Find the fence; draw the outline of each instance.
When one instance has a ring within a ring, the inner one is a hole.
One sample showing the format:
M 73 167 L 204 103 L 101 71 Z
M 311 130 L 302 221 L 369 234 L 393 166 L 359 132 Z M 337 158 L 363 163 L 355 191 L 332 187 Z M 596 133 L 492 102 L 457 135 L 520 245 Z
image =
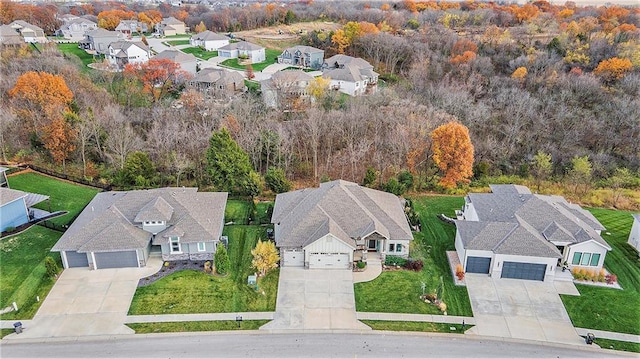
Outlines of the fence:
M 110 184 L 104 184 L 92 181 L 85 180 L 85 179 L 64 174 L 47 169 L 46 168 L 31 164 L 23 166 L 24 169 L 29 168 L 35 171 L 54 177 L 77 183 L 88 186 L 92 187 L 99 188 L 105 191 L 110 191 L 114 185 Z

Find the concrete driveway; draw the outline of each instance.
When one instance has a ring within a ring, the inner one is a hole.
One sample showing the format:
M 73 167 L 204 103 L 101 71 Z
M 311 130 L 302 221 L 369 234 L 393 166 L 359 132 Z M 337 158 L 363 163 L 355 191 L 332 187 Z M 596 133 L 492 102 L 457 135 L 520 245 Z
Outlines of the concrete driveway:
M 125 319 L 139 279 L 154 273 L 160 269 L 162 262 L 160 257 L 150 257 L 147 266 L 143 268 L 130 268 L 89 270 L 85 268 L 72 268 L 64 270 L 33 319 L 21 334 L 17 335 L 13 334 L 3 339 L 15 339 L 63 337 L 71 337 L 93 335 L 133 334 L 135 332 L 124 325 Z
M 579 337 L 570 320 L 553 282 L 544 282 L 510 279 L 494 279 L 485 275 L 477 274 L 467 274 L 465 280 L 477 325 L 468 332 L 480 335 L 563 343 L 576 345 L 585 344 L 584 340 Z
M 324 330 L 354 331 L 371 330 L 371 328 L 360 322 L 356 318 L 352 271 L 348 270 L 310 270 L 302 268 L 282 267 L 280 273 L 276 309 L 274 320 L 264 325 L 259 329 L 268 331 L 307 330 Z

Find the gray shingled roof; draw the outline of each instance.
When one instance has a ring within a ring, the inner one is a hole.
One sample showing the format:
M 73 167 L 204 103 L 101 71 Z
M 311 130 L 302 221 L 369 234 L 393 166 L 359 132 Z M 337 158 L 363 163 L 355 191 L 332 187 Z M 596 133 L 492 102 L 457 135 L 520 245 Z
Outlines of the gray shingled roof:
M 137 42 L 122 40 L 118 40 L 120 41 L 112 42 L 109 46 L 115 50 L 121 50 L 125 51 L 129 49 L 130 47 L 135 45 L 136 46 L 145 51 L 149 52 L 149 48 L 143 43 L 141 42 Z
M 4 205 L 14 201 L 20 198 L 26 197 L 27 193 L 22 191 L 10 189 L 5 187 L 0 187 L 0 205 Z
M 196 62 L 197 58 L 193 54 L 189 54 L 182 52 L 178 50 L 171 49 L 167 49 L 159 53 L 152 58 L 157 59 L 168 59 L 177 63 Z
M 467 196 L 467 201 L 472 202 L 480 222 L 464 221 L 455 221 L 466 249 L 467 244 L 471 245 L 470 249 L 489 250 L 499 253 L 549 257 L 559 256 L 559 252 L 551 241 L 572 244 L 593 240 L 608 249 L 612 249 L 596 231 L 605 229 L 593 215 L 575 204 L 568 203 L 563 197 L 532 194 L 527 187 L 512 185 L 491 185 L 492 193 L 472 193 Z M 498 236 L 504 235 L 504 242 L 498 246 L 493 245 L 492 239 L 483 236 L 491 236 L 492 231 Z M 482 230 L 487 226 L 505 229 L 512 225 L 513 231 L 507 235 L 494 228 L 486 233 Z
M 257 50 L 264 49 L 264 47 L 251 43 L 244 41 L 239 41 L 241 42 L 231 43 L 220 48 L 218 49 L 221 50 L 236 50 L 234 49 L 245 51 L 253 51 Z
M 399 198 L 392 194 L 371 189 L 346 181 L 337 180 L 321 184 L 319 188 L 305 189 L 277 195 L 272 221 L 276 226 L 276 244 L 280 247 L 303 247 L 330 233 L 349 245 L 355 248 L 355 239 L 365 237 L 375 232 L 389 239 L 404 239 L 409 240 L 413 238 Z
M 176 25 L 180 25 L 180 24 L 184 25 L 184 22 L 183 22 L 179 20 L 174 17 L 170 17 L 163 19 L 161 22 L 162 24 L 171 25 L 171 24 Z
M 365 69 L 373 69 L 373 66 L 364 59 L 341 54 L 338 54 L 326 59 L 325 59 L 324 63 L 329 67 L 335 67 L 336 64 L 340 67 L 347 64 L 351 64 L 355 65 L 360 68 Z
M 229 40 L 229 38 L 223 35 L 218 34 L 214 32 L 207 30 L 206 30 L 191 37 L 196 40 L 207 41 Z
M 237 72 L 219 68 L 205 68 L 195 74 L 195 75 L 191 82 L 196 83 L 215 83 L 219 81 L 223 81 L 223 83 L 235 82 L 239 82 L 243 81 L 243 77 Z
M 150 219 L 149 215 L 168 216 L 168 228 L 157 234 L 155 244 L 164 243 L 169 234 L 179 233 L 181 242 L 188 243 L 218 240 L 222 232 L 224 213 L 228 193 L 210 192 L 197 192 L 197 188 L 161 188 L 157 189 L 120 192 L 105 192 L 97 194 L 68 230 L 63 235 L 51 250 L 56 251 L 76 250 L 82 252 L 103 252 L 127 250 L 143 248 L 149 241 L 151 234 L 141 229 L 141 225 L 135 221 Z M 162 218 L 156 218 L 152 220 L 162 220 Z
M 295 54 L 296 51 L 299 51 L 304 54 L 305 53 L 310 53 L 308 54 L 315 53 L 322 53 L 325 51 L 311 46 L 302 45 L 298 45 L 285 49 L 283 52 L 285 51 L 290 53 Z

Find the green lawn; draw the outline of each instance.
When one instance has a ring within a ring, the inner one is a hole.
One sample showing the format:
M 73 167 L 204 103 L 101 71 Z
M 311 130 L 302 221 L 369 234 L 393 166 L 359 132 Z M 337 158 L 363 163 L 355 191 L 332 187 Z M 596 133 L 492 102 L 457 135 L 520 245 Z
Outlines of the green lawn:
M 423 259 L 425 266 L 421 272 L 403 271 L 394 271 L 384 272 L 375 280 L 365 283 L 354 284 L 356 307 L 357 311 L 372 312 L 442 314 L 435 306 L 423 302 L 418 298 L 422 294 L 421 283 L 426 283 L 426 292 L 442 291 L 441 296 L 448 307 L 447 311 L 448 315 L 473 316 L 466 288 L 454 286 L 446 254 L 446 250 L 454 250 L 455 227 L 437 219 L 436 215 L 442 213 L 453 216 L 455 209 L 460 208 L 464 202 L 463 197 L 443 197 L 421 196 L 413 199 L 415 208 L 420 216 L 423 225 L 421 233 L 414 233 L 414 239 L 410 251 L 410 256 L 415 259 Z M 440 285 L 440 278 L 442 278 L 443 289 L 438 289 Z
M 180 322 L 166 322 L 144 323 L 126 324 L 138 334 L 154 333 L 177 332 L 219 331 L 242 330 L 258 330 L 263 325 L 270 321 L 268 320 L 248 320 L 240 322 L 240 326 L 236 321 L 202 321 Z
M 249 202 L 242 200 L 228 199 L 225 210 L 225 223 L 232 222 L 235 224 L 248 224 L 249 219 L 252 210 Z
M 429 322 L 417 322 L 395 321 L 362 320 L 363 323 L 369 326 L 374 330 L 399 331 L 433 332 L 446 333 L 463 334 L 462 325 L 458 324 L 435 323 Z M 474 325 L 465 325 L 465 330 L 470 329 Z M 451 330 L 452 326 L 456 330 Z
M 244 79 L 245 85 L 250 92 L 257 93 L 261 90 L 261 86 L 259 82 L 245 79 L 245 81 Z
M 628 237 L 633 220 L 629 212 L 604 209 L 589 209 L 607 229 L 603 232 L 602 237 L 611 245 L 612 249 L 607 255 L 605 261 L 605 267 L 612 273 L 617 275 L 620 284 L 625 290 L 621 290 L 583 285 L 576 285 L 581 295 L 580 297 L 564 295 L 560 295 L 573 324 L 577 327 L 635 334 L 640 334 L 640 281 L 640 265 L 636 251 L 627 244 Z M 606 232 L 612 233 L 607 236 Z
M 253 64 L 252 65 L 254 71 L 261 71 L 268 66 L 277 62 L 277 57 L 283 52 L 279 50 L 270 49 L 266 48 L 265 51 L 265 56 L 266 58 L 264 62 Z M 229 59 L 222 62 L 221 61 L 221 65 L 242 70 L 246 69 L 246 65 L 241 65 L 238 63 L 238 59 Z
M 165 41 L 169 44 L 174 46 L 181 45 L 188 45 L 190 44 L 190 40 L 188 39 L 182 39 L 178 40 L 173 40 Z
M 260 224 L 266 224 L 270 223 L 271 220 L 269 210 L 270 207 L 273 207 L 274 203 L 275 202 L 258 202 L 255 207 L 256 207 L 256 211 L 255 220 Z
M 53 285 L 54 281 L 47 277 L 44 262 L 45 256 L 51 256 L 62 266 L 59 253 L 50 252 L 51 248 L 61 236 L 61 233 L 39 226 L 34 226 L 26 231 L 16 235 L 3 238 L 0 242 L 0 262 L 2 266 L 2 274 L 0 278 L 0 307 L 5 308 L 15 301 L 20 311 L 3 314 L 0 318 L 4 320 L 15 319 L 31 319 L 39 307 L 36 296 L 40 296 L 41 301 L 45 298 Z
M 197 57 L 206 60 L 218 56 L 218 52 L 216 51 L 207 51 L 199 47 L 191 47 L 189 48 L 185 48 L 180 50 L 184 52 L 192 54 Z
M 594 343 L 604 349 L 608 349 L 615 350 L 633 352 L 640 353 L 640 343 L 634 343 L 614 340 L 598 338 L 594 339 Z
M 69 211 L 66 215 L 52 219 L 51 222 L 61 225 L 69 224 L 76 217 L 100 190 L 59 180 L 33 172 L 28 172 L 8 177 L 9 185 L 13 189 L 42 194 L 50 196 L 50 199 L 39 204 L 35 207 L 49 211 Z
M 155 314 L 214 313 L 238 312 L 247 311 L 273 311 L 275 308 L 279 270 L 274 270 L 258 280 L 259 290 L 255 290 L 246 284 L 247 276 L 253 273 L 250 262 L 252 257 L 250 252 L 259 238 L 265 238 L 264 228 L 256 226 L 226 226 L 223 233 L 229 237 L 229 255 L 231 263 L 230 273 L 224 277 L 207 274 L 203 272 L 190 270 L 177 272 L 159 280 L 149 286 L 138 288 L 135 294 L 129 311 L 130 315 Z
M 85 50 L 78 48 L 78 44 L 72 43 L 67 44 L 57 44 L 58 49 L 65 54 L 69 54 L 77 56 L 81 61 L 83 65 L 83 71 L 88 71 L 89 69 L 87 65 L 94 62 L 93 55 L 87 53 Z

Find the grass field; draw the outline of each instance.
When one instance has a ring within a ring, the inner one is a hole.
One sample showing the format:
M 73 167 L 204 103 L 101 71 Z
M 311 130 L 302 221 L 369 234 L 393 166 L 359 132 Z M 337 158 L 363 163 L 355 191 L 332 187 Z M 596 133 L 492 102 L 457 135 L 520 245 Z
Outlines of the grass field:
M 192 54 L 197 57 L 206 60 L 218 56 L 218 52 L 216 51 L 207 51 L 199 47 L 191 47 L 189 48 L 185 48 L 180 50 L 184 52 Z
M 8 177 L 10 188 L 23 191 L 42 194 L 50 196 L 49 201 L 42 202 L 35 207 L 49 211 L 69 211 L 66 215 L 49 220 L 60 225 L 68 225 L 77 216 L 99 191 L 94 188 L 78 185 L 72 183 L 59 180 L 33 172 L 28 172 Z
M 270 321 L 268 320 L 244 320 L 239 323 L 235 321 L 201 321 L 179 322 L 166 322 L 144 323 L 126 324 L 131 328 L 135 330 L 136 334 L 156 333 L 175 332 L 188 332 L 211 331 L 255 330 L 259 329 L 263 325 Z
M 69 44 L 57 44 L 58 49 L 65 54 L 69 54 L 77 56 L 81 61 L 83 65 L 83 71 L 87 71 L 91 69 L 87 65 L 94 62 L 94 59 L 92 55 L 87 53 L 85 50 L 78 48 L 78 44 L 71 43 Z
M 190 40 L 188 39 L 182 39 L 178 40 L 173 40 L 165 41 L 169 44 L 174 46 L 181 45 L 188 45 L 190 44 Z
M 54 281 L 47 277 L 44 262 L 45 256 L 52 256 L 61 267 L 60 253 L 51 253 L 50 249 L 57 241 L 61 237 L 62 233 L 39 226 L 34 226 L 26 231 L 16 235 L 3 238 L 0 242 L 0 262 L 2 266 L 2 274 L 0 278 L 0 307 L 5 308 L 15 301 L 20 311 L 3 314 L 0 318 L 4 320 L 15 319 L 31 319 L 39 307 L 36 296 L 40 296 L 41 300 L 45 298 L 53 285 Z
M 227 202 L 225 210 L 225 223 L 234 222 L 234 224 L 247 224 L 252 210 L 249 202 L 241 200 L 229 199 Z
M 640 353 L 640 343 L 634 343 L 614 340 L 598 338 L 594 339 L 594 343 L 598 345 L 604 349 L 609 349 L 623 351 L 633 352 Z
M 625 290 L 620 290 L 582 285 L 576 285 L 582 296 L 573 296 L 561 295 L 562 300 L 573 323 L 577 327 L 635 334 L 640 334 L 640 265 L 637 253 L 627 242 L 633 219 L 629 212 L 604 209 L 589 209 L 606 228 L 602 235 L 605 240 L 611 245 L 612 249 L 607 255 L 605 261 L 605 267 L 612 273 L 617 275 L 618 281 Z
M 252 64 L 253 70 L 256 71 L 262 71 L 268 66 L 277 62 L 277 57 L 283 52 L 275 49 L 268 49 L 268 47 L 265 51 L 265 61 L 260 63 Z M 241 65 L 238 63 L 238 59 L 229 59 L 222 62 L 221 61 L 221 65 L 226 66 L 237 69 L 244 70 L 246 67 L 246 65 Z
M 472 312 L 467 292 L 465 287 L 455 287 L 446 256 L 446 250 L 454 250 L 455 227 L 437 219 L 436 215 L 442 213 L 453 216 L 454 210 L 461 207 L 464 201 L 462 197 L 441 197 L 421 196 L 413 199 L 415 208 L 420 216 L 422 224 L 422 231 L 414 234 L 414 239 L 410 251 L 410 256 L 415 259 L 420 259 L 424 261 L 424 267 L 421 272 L 405 271 L 394 271 L 384 272 L 375 280 L 365 283 L 354 284 L 356 307 L 357 311 L 374 312 L 441 314 L 435 306 L 423 303 L 419 298 L 422 293 L 421 283 L 426 283 L 426 293 L 437 291 L 448 307 L 447 311 L 449 315 L 472 316 Z M 439 286 L 441 277 L 443 286 Z
M 209 313 L 218 313 L 252 311 L 273 311 L 275 308 L 279 270 L 274 270 L 258 280 L 259 290 L 255 290 L 246 284 L 247 276 L 254 273 L 250 265 L 252 257 L 250 251 L 254 248 L 258 238 L 265 238 L 264 228 L 256 226 L 229 226 L 224 229 L 224 234 L 229 236 L 229 254 L 231 265 L 230 273 L 223 277 L 207 274 L 203 272 L 190 270 L 177 272 L 159 280 L 149 286 L 138 288 L 134 296 L 129 313 L 133 315 L 150 314 Z
M 458 324 L 435 323 L 429 322 L 417 322 L 395 321 L 362 320 L 363 323 L 369 326 L 374 330 L 403 331 L 430 332 L 448 333 L 457 334 L 463 334 L 463 330 L 462 325 Z M 471 325 L 465 325 L 464 331 L 474 326 Z M 455 330 L 451 330 L 451 328 L 455 328 Z

